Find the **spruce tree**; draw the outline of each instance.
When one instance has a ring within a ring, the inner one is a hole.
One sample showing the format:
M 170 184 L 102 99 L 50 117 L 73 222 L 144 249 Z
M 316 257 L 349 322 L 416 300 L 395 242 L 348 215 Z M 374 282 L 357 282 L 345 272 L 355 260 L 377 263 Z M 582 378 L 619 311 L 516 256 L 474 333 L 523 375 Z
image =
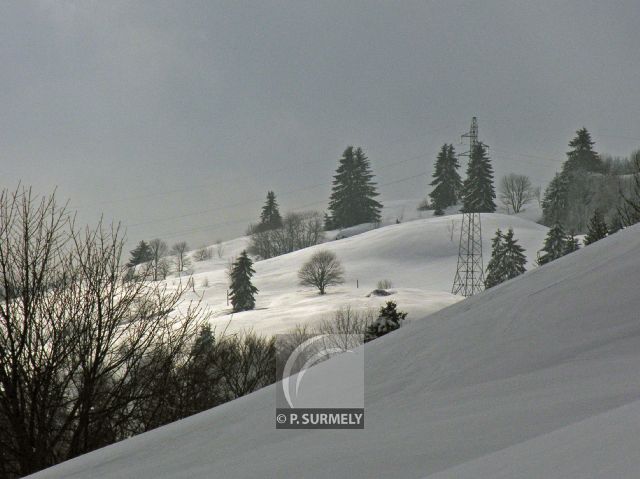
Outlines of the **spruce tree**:
M 524 248 L 522 248 L 514 237 L 514 231 L 510 228 L 504 237 L 503 250 L 504 280 L 508 280 L 522 274 L 526 271 L 526 265 L 527 261 Z
M 591 244 L 601 239 L 602 239 L 608 235 L 609 230 L 600 211 L 596 209 L 593 214 L 588 227 L 588 231 L 584 241 L 585 245 Z
M 514 237 L 514 232 L 511 228 L 504 236 L 501 231 L 497 230 L 496 235 L 492 241 L 492 256 L 487 269 L 487 275 L 485 279 L 485 288 L 490 288 L 515 277 L 525 272 L 527 260 L 523 248 L 519 245 Z
M 564 255 L 566 248 L 566 235 L 561 225 L 559 223 L 552 226 L 547 235 L 542 250 L 544 253 L 539 256 L 537 264 L 542 265 L 552 261 Z
M 148 243 L 143 240 L 139 242 L 137 246 L 130 252 L 130 259 L 126 266 L 131 267 L 151 261 L 153 258 L 153 254 L 151 249 Z
M 550 226 L 557 223 L 562 223 L 566 215 L 568 200 L 568 178 L 566 174 L 562 173 L 557 173 L 546 189 L 544 195 L 542 203 L 543 215 L 543 224 Z
M 255 272 L 252 266 L 252 261 L 248 256 L 246 251 L 242 251 L 239 257 L 232 265 L 230 273 L 231 284 L 230 287 L 230 297 L 234 312 L 246 311 L 254 309 L 255 305 L 255 295 L 259 290 L 251 284 L 251 278 Z
M 262 230 L 269 230 L 278 228 L 282 226 L 282 218 L 279 211 L 279 207 L 277 203 L 275 193 L 272 191 L 268 191 L 265 205 L 263 206 L 260 218 L 260 226 Z
M 586 128 L 581 128 L 576 133 L 576 137 L 571 140 L 569 145 L 572 149 L 567 154 L 567 160 L 563 166 L 563 172 L 567 173 L 582 170 L 589 172 L 603 172 L 603 165 L 599 156 L 593 149 L 595 143 L 592 139 L 590 134 Z
M 443 214 L 444 209 L 457 203 L 459 195 L 462 189 L 462 181 L 457 171 L 460 165 L 456 156 L 453 145 L 444 144 L 439 152 L 435 166 L 435 171 L 433 175 L 434 180 L 429 184 L 435 187 L 429 195 L 432 200 L 432 204 L 436 215 Z
M 463 199 L 463 212 L 493 212 L 497 209 L 494 200 L 496 198 L 495 189 L 493 183 L 493 169 L 487 154 L 485 146 L 481 143 L 477 143 L 472 150 L 467 170 L 467 177 L 464 182 L 462 195 Z
M 364 341 L 368 342 L 386 334 L 399 328 L 402 322 L 406 317 L 408 313 L 397 311 L 397 304 L 393 301 L 388 301 L 384 307 L 381 307 L 378 318 L 366 328 Z
M 503 272 L 504 268 L 503 264 L 504 252 L 503 235 L 500 229 L 498 229 L 495 236 L 492 240 L 492 255 L 487 267 L 487 273 L 485 279 L 485 288 L 490 288 L 502 282 Z
M 565 243 L 564 255 L 569 254 L 580 249 L 580 245 L 578 240 L 575 236 L 574 232 L 572 232 L 566 236 Z
M 334 176 L 332 192 L 330 198 L 329 209 L 331 213 L 331 223 L 334 228 L 344 228 L 363 223 L 380 222 L 380 212 L 382 205 L 374 199 L 378 195 L 370 168 L 369 162 L 362 149 L 349 146 L 344 152 Z

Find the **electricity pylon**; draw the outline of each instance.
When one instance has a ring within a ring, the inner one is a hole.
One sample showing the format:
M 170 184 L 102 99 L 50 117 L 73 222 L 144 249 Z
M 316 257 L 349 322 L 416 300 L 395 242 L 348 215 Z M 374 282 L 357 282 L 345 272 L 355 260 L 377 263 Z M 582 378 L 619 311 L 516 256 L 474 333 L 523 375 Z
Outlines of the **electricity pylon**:
M 484 273 L 482 251 L 482 233 L 480 212 L 463 212 L 460 234 L 457 268 L 452 289 L 452 294 L 461 294 L 466 297 L 479 293 L 484 289 Z M 473 117 L 469 132 L 463 134 L 461 138 L 469 138 L 469 151 L 458 156 L 466 156 L 470 158 L 474 148 L 478 143 L 478 127 L 477 118 Z

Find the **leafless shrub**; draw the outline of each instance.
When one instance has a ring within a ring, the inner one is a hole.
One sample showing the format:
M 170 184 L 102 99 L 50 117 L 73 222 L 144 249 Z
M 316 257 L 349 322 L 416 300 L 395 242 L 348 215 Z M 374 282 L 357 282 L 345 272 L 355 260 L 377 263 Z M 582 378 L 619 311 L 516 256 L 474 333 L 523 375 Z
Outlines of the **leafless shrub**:
M 265 259 L 284 254 L 321 243 L 324 239 L 324 218 L 319 212 L 308 212 L 306 213 L 288 213 L 282 221 L 281 227 L 264 231 L 262 228 L 250 227 L 249 232 L 251 238 L 248 250 L 251 254 Z
M 389 289 L 392 287 L 392 283 L 391 280 L 385 279 L 381 280 L 380 279 L 377 283 L 377 289 L 382 289 L 384 290 Z
M 193 259 L 198 262 L 204 261 L 212 259 L 213 255 L 213 251 L 211 247 L 204 247 L 197 250 L 193 253 Z
M 251 332 L 242 336 L 236 335 L 227 337 L 222 340 L 219 347 L 223 350 L 226 357 L 221 363 L 225 380 L 225 388 L 228 400 L 240 397 L 275 382 L 275 340 L 271 338 L 264 338 Z
M 197 302 L 180 309 L 175 308 L 183 301 L 184 288 L 168 291 L 162 284 L 148 281 L 121 281 L 124 269 L 121 265 L 122 242 L 118 227 L 77 230 L 65 208 L 57 205 L 54 196 L 38 199 L 27 188 L 12 192 L 0 192 L 0 284 L 5 293 L 0 305 L 0 423 L 3 427 L 0 437 L 0 449 L 5 455 L 0 471 L 8 475 L 25 475 L 139 432 L 149 424 L 158 424 L 171 419 L 171 415 L 162 416 L 164 408 L 149 408 L 152 397 L 160 401 L 157 391 L 167 384 L 175 367 L 183 362 L 198 326 L 205 317 Z

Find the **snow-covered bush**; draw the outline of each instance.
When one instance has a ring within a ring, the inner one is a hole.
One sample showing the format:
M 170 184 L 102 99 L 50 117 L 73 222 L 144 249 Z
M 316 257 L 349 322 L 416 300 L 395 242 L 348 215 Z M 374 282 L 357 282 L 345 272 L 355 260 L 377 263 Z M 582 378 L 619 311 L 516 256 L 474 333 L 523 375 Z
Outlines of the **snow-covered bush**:
M 380 310 L 378 318 L 367 328 L 365 335 L 365 342 L 370 341 L 386 334 L 399 328 L 402 322 L 407 316 L 406 312 L 397 311 L 397 304 L 393 301 L 388 301 Z

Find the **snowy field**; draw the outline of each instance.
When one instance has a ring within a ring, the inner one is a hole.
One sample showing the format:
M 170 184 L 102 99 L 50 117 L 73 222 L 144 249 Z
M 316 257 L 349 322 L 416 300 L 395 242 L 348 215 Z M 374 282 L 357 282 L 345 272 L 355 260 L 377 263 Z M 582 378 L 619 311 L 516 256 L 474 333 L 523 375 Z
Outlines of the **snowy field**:
M 274 423 L 275 395 L 273 386 L 192 417 L 70 461 L 35 475 L 39 478 L 133 477 L 142 479 L 187 478 L 387 478 L 543 478 L 548 479 L 637 478 L 640 467 L 640 331 L 640 228 L 639 224 L 495 288 L 447 308 L 366 345 L 365 398 L 365 430 L 276 430 Z M 330 378 L 341 373 L 333 359 L 309 370 L 304 381 L 320 395 Z M 438 280 L 419 275 L 408 257 L 397 269 L 409 268 L 411 277 L 434 289 Z M 409 235 L 426 251 L 435 244 L 446 245 L 446 238 L 427 241 L 423 235 Z M 395 230 L 372 232 L 367 245 L 383 248 L 375 241 Z M 429 220 L 400 226 L 408 229 L 419 228 L 442 220 Z M 346 257 L 354 241 L 334 245 Z M 358 253 L 353 250 L 352 267 L 358 269 Z M 269 261 L 261 272 L 270 273 Z
M 248 237 L 222 243 L 222 259 L 217 256 L 216 246 L 212 247 L 216 258 L 202 262 L 193 262 L 195 292 L 190 298 L 202 297 L 214 316 L 212 323 L 218 331 L 232 332 L 250 329 L 262 334 L 271 334 L 289 331 L 298 324 L 311 324 L 330 317 L 339 307 L 348 305 L 356 309 L 378 308 L 388 300 L 395 300 L 401 309 L 409 312 L 409 319 L 421 318 L 456 302 L 462 298 L 450 294 L 457 262 L 461 214 L 409 221 L 382 227 L 364 232 L 348 231 L 349 237 L 255 263 L 254 283 L 259 289 L 255 310 L 231 315 L 226 300 L 228 281 L 226 270 L 230 260 L 241 252 L 248 244 Z M 319 296 L 316 290 L 298 285 L 297 270 L 315 251 L 328 248 L 340 258 L 345 270 L 345 284 L 328 288 L 326 296 Z M 527 268 L 532 268 L 537 252 L 542 246 L 547 228 L 518 217 L 496 214 L 483 214 L 485 264 L 489 261 L 491 238 L 497 228 L 513 227 L 521 245 L 527 250 L 529 261 Z M 379 280 L 391 280 L 395 294 L 385 297 L 367 297 Z M 398 202 L 394 209 L 406 217 L 411 209 Z M 345 232 L 336 231 L 328 234 L 328 239 Z M 169 285 L 177 284 L 178 279 L 169 279 Z

